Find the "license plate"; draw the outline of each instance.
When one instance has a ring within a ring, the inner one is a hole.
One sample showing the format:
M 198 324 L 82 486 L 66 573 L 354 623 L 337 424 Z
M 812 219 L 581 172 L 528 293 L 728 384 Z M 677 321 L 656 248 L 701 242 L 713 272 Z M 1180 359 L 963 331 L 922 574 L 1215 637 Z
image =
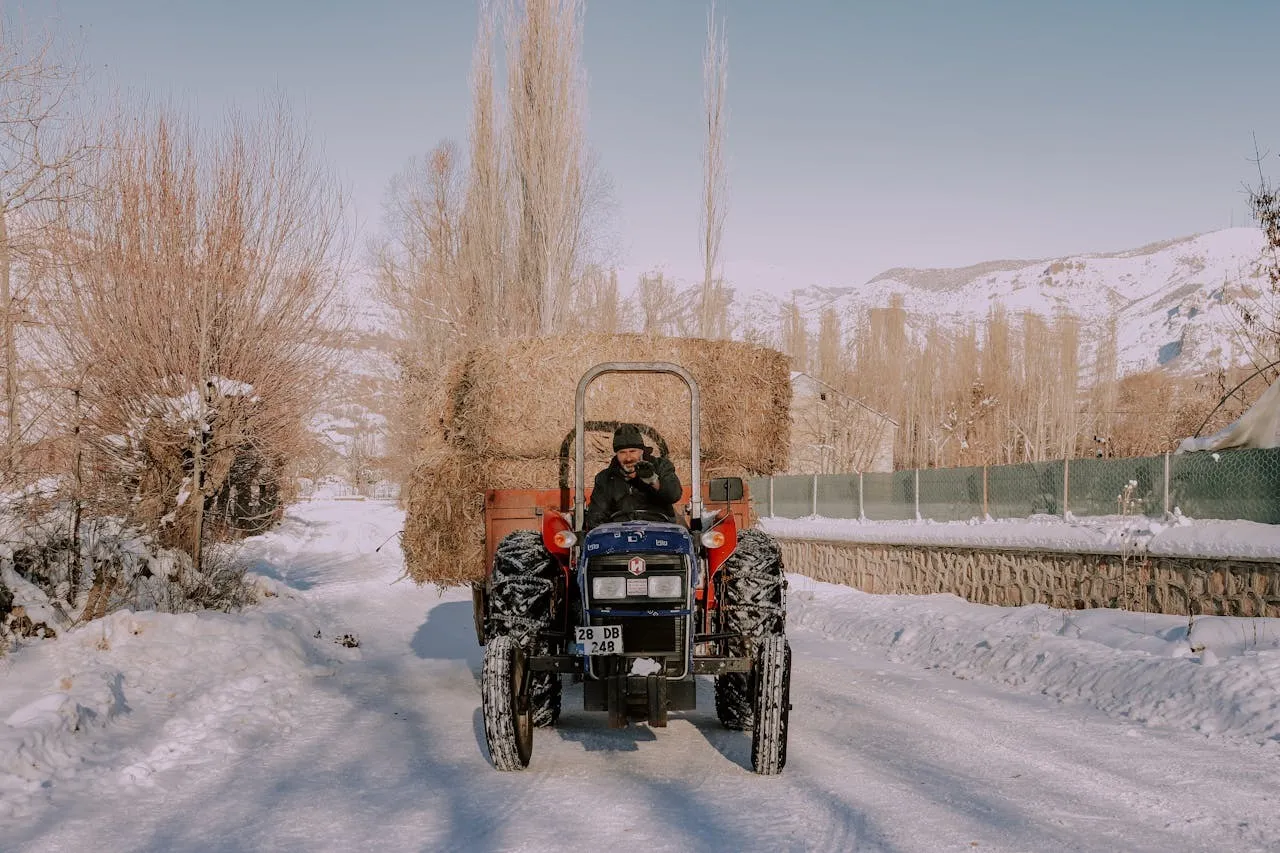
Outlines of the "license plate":
M 582 654 L 589 656 L 600 655 L 614 655 L 623 653 L 622 627 L 618 625 L 607 625 L 603 626 L 575 627 L 575 640 L 582 650 Z

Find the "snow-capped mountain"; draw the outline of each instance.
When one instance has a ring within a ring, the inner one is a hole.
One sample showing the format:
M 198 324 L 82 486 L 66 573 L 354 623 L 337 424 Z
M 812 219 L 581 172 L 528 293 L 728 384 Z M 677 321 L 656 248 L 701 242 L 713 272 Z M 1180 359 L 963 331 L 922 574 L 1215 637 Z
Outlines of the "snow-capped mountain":
M 1160 367 L 1177 373 L 1195 373 L 1242 361 L 1246 352 L 1239 338 L 1238 302 L 1265 291 L 1264 237 L 1258 229 L 1238 227 L 1166 241 L 1123 252 L 1074 255 L 1038 260 L 997 260 L 955 269 L 894 268 L 859 286 L 812 286 L 793 290 L 785 297 L 771 276 L 772 288 L 750 287 L 761 278 L 731 281 L 730 323 L 735 336 L 781 347 L 782 309 L 794 298 L 815 338 L 823 311 L 834 308 L 848 337 L 872 308 L 887 306 L 895 294 L 901 295 L 912 328 L 921 330 L 932 321 L 949 328 L 984 319 L 997 302 L 1015 317 L 1026 310 L 1048 317 L 1063 308 L 1081 320 L 1081 338 L 1087 353 L 1113 316 L 1117 322 L 1119 371 L 1124 374 Z M 369 435 L 380 448 L 388 410 L 396 393 L 392 321 L 366 289 L 352 294 L 356 331 L 344 357 L 344 375 L 336 380 L 326 410 L 311 426 L 340 457 L 347 457 L 351 444 Z M 663 334 L 695 333 L 698 290 L 691 277 L 666 276 L 676 289 L 665 306 Z M 624 290 L 635 293 L 634 270 L 620 275 Z
M 732 310 L 736 329 L 758 328 L 777 341 L 777 320 L 783 305 L 794 298 L 814 332 L 823 309 L 835 308 L 846 331 L 855 328 L 869 308 L 887 306 L 893 294 L 899 294 L 914 327 L 936 320 L 944 327 L 981 319 L 999 302 L 1012 316 L 1028 310 L 1049 317 L 1062 308 L 1079 317 L 1086 345 L 1100 333 L 1109 317 L 1117 320 L 1120 372 L 1127 373 L 1159 367 L 1186 374 L 1238 362 L 1245 355 L 1238 336 L 1237 302 L 1265 290 L 1268 282 L 1261 264 L 1265 241 L 1259 229 L 1240 227 L 1166 241 L 1123 252 L 1075 255 L 1041 260 L 998 260 L 958 269 L 890 269 L 860 286 L 803 288 L 782 299 L 762 290 L 737 289 Z

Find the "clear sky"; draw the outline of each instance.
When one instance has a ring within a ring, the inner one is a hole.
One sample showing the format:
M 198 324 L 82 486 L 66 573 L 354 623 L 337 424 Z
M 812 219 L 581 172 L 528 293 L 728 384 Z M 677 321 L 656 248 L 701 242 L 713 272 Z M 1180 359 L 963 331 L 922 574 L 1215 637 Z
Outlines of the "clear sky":
M 957 266 L 987 260 L 1115 250 L 1249 221 L 1243 186 L 1256 181 L 1252 135 L 1271 156 L 1270 176 L 1280 179 L 1280 119 L 1276 85 L 1280 3 L 1273 0 L 878 0 L 874 2 L 721 0 L 729 50 L 729 201 L 724 254 L 731 283 L 757 285 L 857 284 L 892 266 Z M 469 72 L 477 9 L 465 1 L 351 0 L 31 0 L 19 6 L 28 21 L 56 17 L 56 29 L 79 40 L 97 82 L 172 98 L 212 121 L 229 102 L 249 107 L 278 88 L 292 101 L 348 187 L 365 232 L 379 228 L 380 203 L 392 174 L 443 139 L 466 140 Z M 708 4 L 699 0 L 587 0 L 583 60 L 589 80 L 589 141 L 614 185 L 614 261 L 630 270 L 663 265 L 677 274 L 700 269 L 698 223 L 702 149 L 702 58 Z

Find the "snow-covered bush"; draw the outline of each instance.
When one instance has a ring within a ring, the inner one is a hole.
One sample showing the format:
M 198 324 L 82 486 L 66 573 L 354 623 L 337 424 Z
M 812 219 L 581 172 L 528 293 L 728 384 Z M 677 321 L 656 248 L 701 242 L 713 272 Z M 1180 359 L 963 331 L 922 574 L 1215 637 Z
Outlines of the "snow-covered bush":
M 179 396 L 152 396 L 139 403 L 127 430 L 111 438 L 111 464 L 129 498 L 128 515 L 148 531 L 158 534 L 160 544 L 187 548 L 194 537 L 193 483 L 197 472 L 193 457 L 196 434 L 201 436 L 199 473 L 205 497 L 202 536 L 211 541 L 234 539 L 263 531 L 279 520 L 281 507 L 280 469 L 283 463 L 278 454 L 266 452 L 255 431 L 262 414 L 260 400 L 250 385 L 214 376 L 203 396 L 194 388 Z M 180 388 L 181 379 L 169 383 Z
M 0 635 L 27 636 L 52 636 L 75 624 L 95 619 L 120 609 L 184 612 L 206 609 L 230 610 L 254 601 L 255 593 L 244 581 L 245 569 L 226 548 L 208 548 L 201 572 L 196 572 L 189 556 L 181 551 L 159 547 L 153 537 L 127 525 L 118 518 L 83 519 L 73 526 L 74 508 L 60 502 L 33 515 L 30 502 L 0 498 Z

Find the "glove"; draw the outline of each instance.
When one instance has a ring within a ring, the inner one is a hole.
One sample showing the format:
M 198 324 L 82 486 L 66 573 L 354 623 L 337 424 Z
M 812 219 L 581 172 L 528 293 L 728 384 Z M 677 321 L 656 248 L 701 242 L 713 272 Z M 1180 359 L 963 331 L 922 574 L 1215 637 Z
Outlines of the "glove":
M 636 477 L 641 481 L 647 483 L 652 486 L 656 486 L 658 479 L 655 468 L 652 462 L 644 460 L 636 465 Z

